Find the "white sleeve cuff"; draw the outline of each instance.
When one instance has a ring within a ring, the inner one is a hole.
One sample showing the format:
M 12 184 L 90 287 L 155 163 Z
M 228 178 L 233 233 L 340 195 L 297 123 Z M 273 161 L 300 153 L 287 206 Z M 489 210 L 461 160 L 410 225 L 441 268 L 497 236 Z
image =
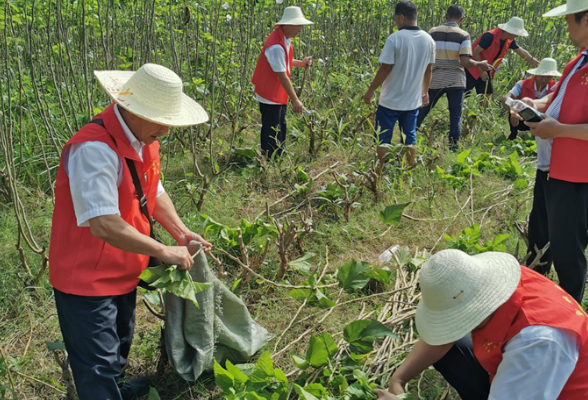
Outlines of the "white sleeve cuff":
M 157 197 L 161 196 L 162 194 L 166 193 L 166 192 L 162 184 L 161 179 L 158 183 L 157 191 L 156 196 Z
M 79 216 L 76 216 L 77 223 L 78 227 L 89 227 L 89 220 L 100 216 L 111 215 L 119 215 L 120 217 L 120 212 L 118 208 L 114 207 L 100 207 L 88 211 Z

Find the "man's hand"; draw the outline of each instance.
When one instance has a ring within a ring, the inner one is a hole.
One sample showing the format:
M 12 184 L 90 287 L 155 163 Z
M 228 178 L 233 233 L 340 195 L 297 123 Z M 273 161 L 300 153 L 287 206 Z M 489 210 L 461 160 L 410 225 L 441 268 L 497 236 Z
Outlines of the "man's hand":
M 532 135 L 536 136 L 543 139 L 552 139 L 558 137 L 560 132 L 563 125 L 553 118 L 546 116 L 545 115 L 543 121 L 536 123 L 529 122 L 525 122 L 526 125 L 530 127 L 530 131 Z
M 522 102 L 533 108 L 537 109 L 536 105 L 534 100 L 528 97 L 525 97 L 521 99 Z
M 365 104 L 370 105 L 371 105 L 371 102 L 374 95 L 374 92 L 370 90 L 369 90 L 364 94 L 363 99 Z
M 480 73 L 480 77 L 484 82 L 489 80 L 489 75 L 487 71 L 483 71 L 483 69 Z
M 203 247 L 203 250 L 206 252 L 210 251 L 212 244 L 207 241 L 199 235 L 193 232 L 188 232 L 178 239 L 178 244 L 181 246 L 186 246 L 192 241 L 196 241 L 200 243 Z
M 423 108 L 429 105 L 429 101 L 430 101 L 428 93 L 423 93 L 422 96 L 422 103 L 421 108 Z
M 173 265 L 177 265 L 180 269 L 189 270 L 192 266 L 194 262 L 187 247 L 183 246 L 165 246 L 164 252 L 160 259 L 164 264 Z
M 397 379 L 393 375 L 390 379 L 389 384 L 388 391 L 394 394 L 401 394 L 405 393 L 405 388 L 406 384 Z
M 312 64 L 312 57 L 310 56 L 306 56 L 302 61 L 301 59 L 303 67 L 306 68 L 310 67 Z
M 477 65 L 481 72 L 486 72 L 486 73 L 490 71 L 495 71 L 495 69 L 491 64 L 486 61 L 482 61 Z
M 292 101 L 292 107 L 294 112 L 298 113 L 302 113 L 304 109 L 304 107 L 302 103 L 299 99 L 295 99 L 297 100 Z
M 375 389 L 374 392 L 378 397 L 377 396 L 377 400 L 399 400 L 398 397 L 388 391 L 380 389 Z
M 520 121 L 524 120 L 523 119 L 519 114 L 513 111 L 510 111 L 510 122 L 511 126 L 516 127 L 519 125 Z

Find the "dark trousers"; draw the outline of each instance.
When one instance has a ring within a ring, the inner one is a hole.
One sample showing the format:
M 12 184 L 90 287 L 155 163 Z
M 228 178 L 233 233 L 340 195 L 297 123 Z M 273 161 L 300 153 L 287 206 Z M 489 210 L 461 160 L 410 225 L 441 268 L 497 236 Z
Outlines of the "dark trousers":
M 54 289 L 58 317 L 65 345 L 68 353 L 77 391 L 80 400 L 122 400 L 117 382 L 121 375 L 121 370 L 126 364 L 131 345 L 135 322 L 136 290 L 124 295 L 116 296 L 94 297 L 79 296 L 66 294 Z
M 528 131 L 531 129 L 526 125 L 525 125 L 524 121 L 520 121 L 517 125 L 518 126 L 513 126 L 510 119 L 510 113 L 508 113 L 507 117 L 509 122 L 510 130 L 510 134 L 508 138 L 509 140 L 513 140 L 517 138 L 519 130 L 520 131 Z
M 585 252 L 588 242 L 588 183 L 576 183 L 559 180 L 549 177 L 547 172 L 537 171 L 532 210 L 530 215 L 528 232 L 530 257 L 529 263 L 533 261 L 536 255 L 534 249 L 535 245 L 540 249 L 550 242 L 549 250 L 540 260 L 546 264 L 535 269 L 545 275 L 549 272 L 552 262 L 557 273 L 560 286 L 580 303 L 583 297 L 587 267 Z
M 467 69 L 465 70 L 466 76 L 466 94 L 470 94 L 473 89 L 475 89 L 477 94 L 489 95 L 493 93 L 492 79 L 490 75 L 489 80 L 485 81 L 480 78 L 476 79 L 471 75 Z
M 286 105 L 270 105 L 259 102 L 262 119 L 261 136 L 261 145 L 262 153 L 268 158 L 274 156 L 278 157 L 282 155 L 284 148 L 284 144 L 286 136 L 286 130 L 287 128 L 285 119 L 287 107 Z
M 434 366 L 443 376 L 447 381 L 458 393 L 462 400 L 487 400 L 490 392 L 490 384 L 489 375 L 482 367 L 474 356 L 472 343 L 469 336 L 457 341 L 447 354 L 439 361 Z
M 436 105 L 438 101 L 443 95 L 447 95 L 450 118 L 450 125 L 449 140 L 451 144 L 456 144 L 460 138 L 462 121 L 462 112 L 465 89 L 461 88 L 445 88 L 441 89 L 430 89 L 428 93 L 430 102 L 429 105 L 420 109 L 417 121 L 417 127 L 419 127 L 432 108 Z

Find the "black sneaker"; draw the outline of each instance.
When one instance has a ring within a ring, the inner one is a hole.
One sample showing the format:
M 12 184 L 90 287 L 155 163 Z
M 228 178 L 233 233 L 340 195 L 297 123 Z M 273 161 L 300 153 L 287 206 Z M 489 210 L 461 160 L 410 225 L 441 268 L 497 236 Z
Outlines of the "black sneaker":
M 137 378 L 125 382 L 120 385 L 120 392 L 123 400 L 135 400 L 139 398 L 148 394 L 150 389 L 153 385 L 149 378 Z

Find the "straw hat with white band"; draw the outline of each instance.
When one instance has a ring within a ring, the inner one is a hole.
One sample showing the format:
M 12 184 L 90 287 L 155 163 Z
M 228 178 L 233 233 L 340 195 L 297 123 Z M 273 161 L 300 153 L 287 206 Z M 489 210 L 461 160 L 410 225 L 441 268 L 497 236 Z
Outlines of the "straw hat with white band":
M 489 252 L 471 256 L 458 250 L 443 250 L 431 257 L 422 268 L 419 279 L 422 296 L 416 311 L 416 326 L 421 337 L 428 345 L 442 345 L 452 343 L 464 337 L 480 324 L 510 298 L 519 284 L 521 268 L 517 260 L 510 254 L 495 252 Z
M 499 24 L 498 27 L 504 31 L 512 34 L 517 36 L 528 37 L 528 32 L 524 28 L 524 21 L 520 18 L 516 17 L 512 17 L 506 24 Z
M 110 97 L 121 107 L 145 120 L 166 126 L 175 127 L 184 127 L 198 124 L 208 121 L 208 116 L 204 109 L 195 101 L 183 92 L 183 82 L 174 72 L 163 66 L 155 64 L 144 64 L 137 72 L 127 71 L 94 71 L 94 75 Z
M 552 58 L 545 58 L 541 60 L 540 65 L 536 68 L 528 70 L 526 71 L 530 74 L 538 76 L 553 76 L 560 77 L 561 75 L 557 68 L 557 61 Z
M 312 25 L 313 23 L 305 18 L 300 8 L 295 6 L 290 6 L 285 8 L 282 19 L 274 25 Z
M 543 17 L 554 17 L 567 15 L 571 14 L 575 14 L 580 12 L 588 10 L 588 0 L 568 0 L 566 4 L 557 7 L 551 10 L 544 14 L 543 13 Z

